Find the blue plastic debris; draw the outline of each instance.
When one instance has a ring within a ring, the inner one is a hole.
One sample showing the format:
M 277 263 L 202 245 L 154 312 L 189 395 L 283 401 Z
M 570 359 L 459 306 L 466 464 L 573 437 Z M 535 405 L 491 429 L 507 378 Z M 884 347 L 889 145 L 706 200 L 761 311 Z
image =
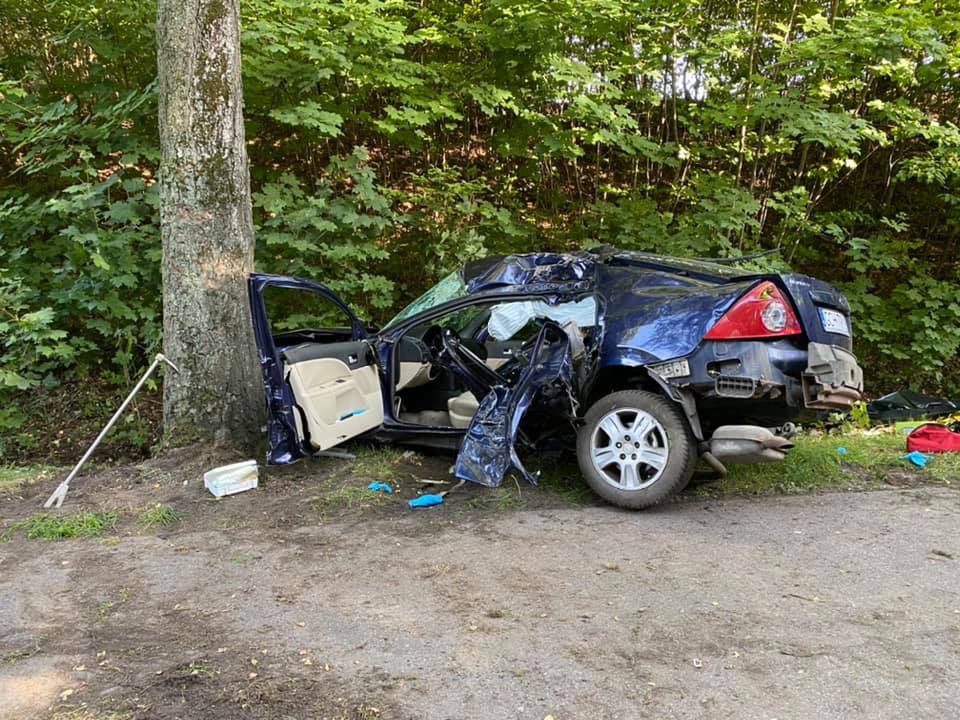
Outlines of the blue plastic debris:
M 840 455 L 846 455 L 848 451 L 845 447 L 839 447 L 836 452 Z
M 427 507 L 440 504 L 444 501 L 442 495 L 427 494 L 408 501 L 408 506 L 411 508 Z
M 386 483 L 376 482 L 372 482 L 367 486 L 369 490 L 376 492 L 384 492 L 390 494 L 394 492 L 392 487 Z
M 919 468 L 924 468 L 927 464 L 930 458 L 918 451 L 914 451 L 901 456 L 901 457 Z

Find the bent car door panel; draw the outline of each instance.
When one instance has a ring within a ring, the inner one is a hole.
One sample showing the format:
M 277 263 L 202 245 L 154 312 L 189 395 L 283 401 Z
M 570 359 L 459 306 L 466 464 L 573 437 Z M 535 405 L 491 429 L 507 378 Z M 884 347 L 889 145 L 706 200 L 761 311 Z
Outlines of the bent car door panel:
M 538 392 L 556 384 L 562 387 L 570 401 L 570 417 L 576 415 L 577 379 L 569 336 L 555 322 L 547 320 L 544 324 L 530 353 L 530 361 L 514 385 L 507 387 L 501 385 L 493 387 L 483 396 L 478 409 L 471 420 L 457 459 L 454 471 L 456 477 L 489 486 L 500 486 L 506 473 L 513 468 L 531 483 L 536 483 L 536 477 L 527 472 L 517 454 L 515 445 L 520 424 Z
M 298 278 L 252 274 L 248 283 L 251 312 L 267 403 L 268 425 L 268 463 L 273 464 L 289 464 L 310 453 L 326 449 L 379 426 L 383 419 L 383 401 L 375 360 L 363 326 L 349 308 L 331 291 L 321 284 Z M 273 334 L 264 295 L 269 288 L 279 288 L 312 294 L 330 303 L 348 318 L 349 328 L 331 330 L 318 329 Z

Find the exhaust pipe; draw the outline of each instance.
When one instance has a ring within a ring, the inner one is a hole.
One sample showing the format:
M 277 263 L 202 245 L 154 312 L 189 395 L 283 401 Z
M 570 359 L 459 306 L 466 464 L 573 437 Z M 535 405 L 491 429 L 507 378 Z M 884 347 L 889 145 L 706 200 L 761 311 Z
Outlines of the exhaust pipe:
M 789 439 L 775 434 L 766 428 L 746 425 L 729 425 L 718 427 L 709 441 L 709 453 L 718 461 L 735 464 L 770 463 L 784 461 L 787 452 L 795 446 Z

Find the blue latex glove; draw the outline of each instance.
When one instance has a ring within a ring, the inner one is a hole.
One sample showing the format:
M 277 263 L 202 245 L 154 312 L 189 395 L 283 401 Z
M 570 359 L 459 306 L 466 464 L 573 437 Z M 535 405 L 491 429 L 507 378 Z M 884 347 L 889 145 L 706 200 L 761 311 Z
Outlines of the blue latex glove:
M 392 487 L 388 484 L 379 482 L 372 482 L 367 486 L 369 490 L 376 492 L 384 492 L 390 494 L 394 492 Z
M 427 494 L 408 501 L 408 506 L 411 508 L 427 507 L 441 504 L 443 501 L 443 497 L 439 495 L 435 495 Z
M 901 457 L 919 468 L 924 468 L 927 464 L 930 458 L 918 451 L 914 451 L 901 456 Z

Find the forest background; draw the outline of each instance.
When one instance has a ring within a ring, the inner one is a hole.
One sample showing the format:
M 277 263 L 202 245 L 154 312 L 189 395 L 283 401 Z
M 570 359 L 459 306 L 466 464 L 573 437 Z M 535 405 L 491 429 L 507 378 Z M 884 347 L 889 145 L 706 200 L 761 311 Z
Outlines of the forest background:
M 365 319 L 379 324 L 463 260 L 490 254 L 601 245 L 690 257 L 727 258 L 779 249 L 746 267 L 806 272 L 841 286 L 853 306 L 855 341 L 872 396 L 904 386 L 953 395 L 960 393 L 960 7 L 956 0 L 872 1 L 626 0 L 247 0 L 241 4 L 246 130 L 251 167 L 258 270 L 310 277 L 331 286 Z M 58 441 L 44 425 L 67 416 L 102 419 L 161 346 L 155 3 L 125 0 L 0 0 L 0 455 L 19 456 Z M 147 396 L 120 434 L 134 448 L 155 443 L 158 404 Z

